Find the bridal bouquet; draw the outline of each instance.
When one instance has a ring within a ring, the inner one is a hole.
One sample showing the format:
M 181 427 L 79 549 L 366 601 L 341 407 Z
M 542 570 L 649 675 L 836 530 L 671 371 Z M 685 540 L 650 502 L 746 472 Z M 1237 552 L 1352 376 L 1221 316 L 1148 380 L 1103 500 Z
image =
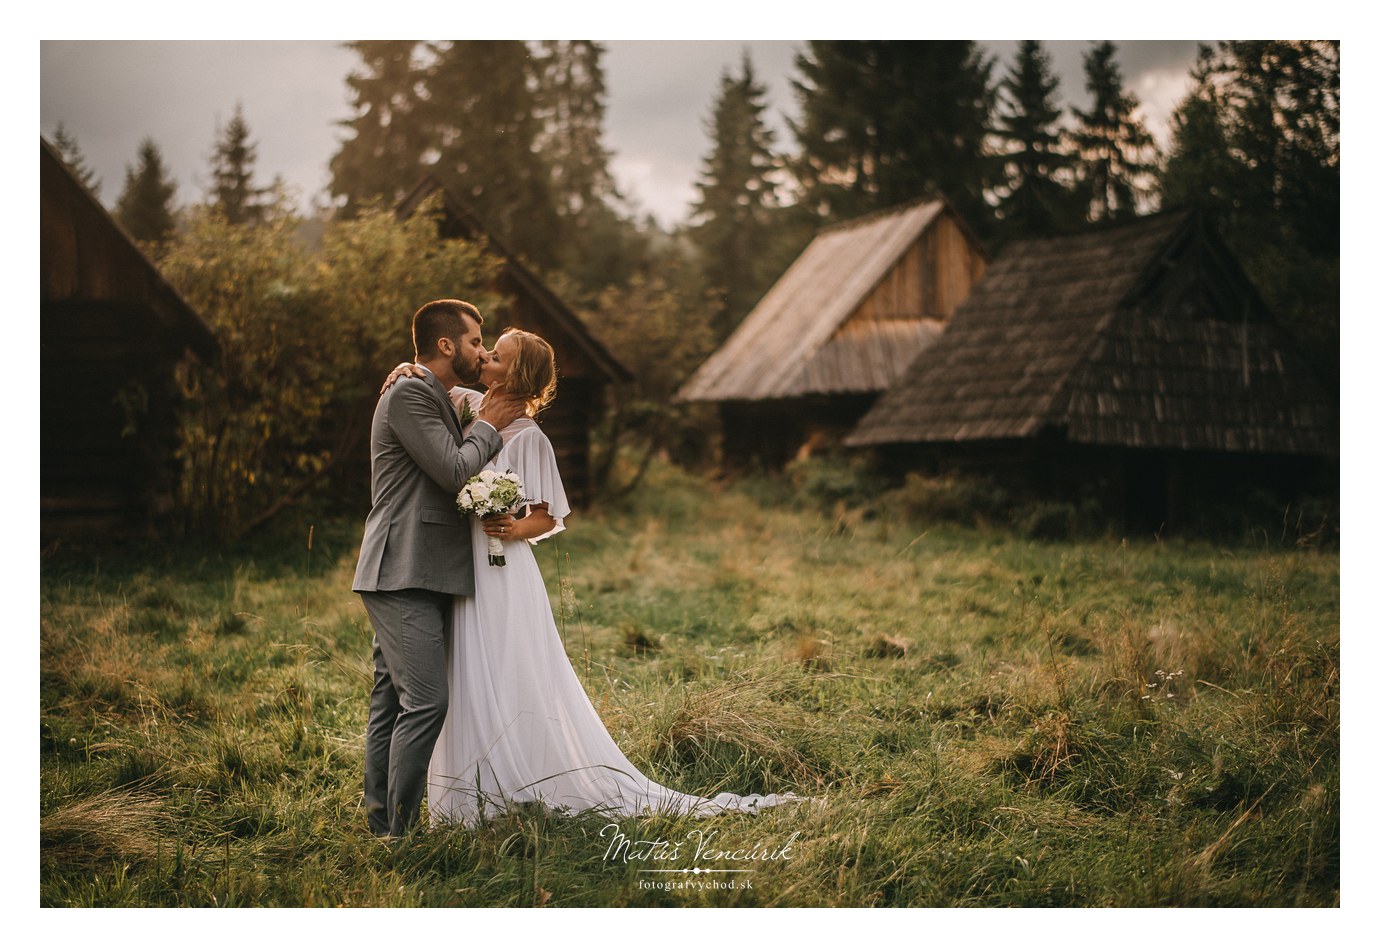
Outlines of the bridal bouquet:
M 502 473 L 485 469 L 469 480 L 457 496 L 457 506 L 462 512 L 482 517 L 511 513 L 524 503 L 524 489 L 519 477 L 510 470 Z M 505 563 L 501 541 L 495 537 L 488 536 L 488 560 L 491 565 L 503 567 Z

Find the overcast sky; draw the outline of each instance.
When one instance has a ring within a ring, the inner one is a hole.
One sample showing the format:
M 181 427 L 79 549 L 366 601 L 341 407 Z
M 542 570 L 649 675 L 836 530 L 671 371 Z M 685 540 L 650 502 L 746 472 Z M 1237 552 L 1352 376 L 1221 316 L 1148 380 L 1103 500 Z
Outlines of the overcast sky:
M 345 78 L 358 59 L 337 42 L 283 41 L 42 41 L 40 48 L 40 132 L 51 139 L 59 120 L 74 137 L 102 184 L 100 198 L 113 206 L 142 138 L 152 136 L 178 186 L 178 203 L 200 200 L 207 189 L 209 160 L 217 132 L 240 102 L 258 148 L 257 177 L 264 183 L 279 175 L 294 188 L 304 209 L 327 198 L 328 163 L 345 133 L 336 123 L 350 116 Z M 608 92 L 605 145 L 614 153 L 611 168 L 619 187 L 635 206 L 668 227 L 684 219 L 709 141 L 705 128 L 723 70 L 738 71 L 745 48 L 767 93 L 769 120 L 777 131 L 777 147 L 795 148 L 784 118 L 798 114 L 790 79 L 803 43 L 780 41 L 608 41 L 604 61 Z M 1196 41 L 1121 41 L 1117 58 L 1128 88 L 1143 103 L 1143 119 L 1162 142 L 1166 137 L 1170 113 L 1185 91 Z M 1065 104 L 1085 105 L 1081 58 L 1088 42 L 1048 42 Z M 1003 76 L 1017 45 L 1014 41 L 983 43 L 998 62 L 995 74 Z

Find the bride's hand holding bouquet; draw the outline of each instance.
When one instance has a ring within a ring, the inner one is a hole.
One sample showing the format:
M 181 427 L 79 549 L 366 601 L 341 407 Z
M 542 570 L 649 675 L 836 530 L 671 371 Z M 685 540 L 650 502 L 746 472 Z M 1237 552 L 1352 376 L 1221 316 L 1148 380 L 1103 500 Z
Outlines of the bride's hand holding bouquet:
M 525 503 L 524 489 L 519 477 L 511 471 L 501 472 L 485 469 L 468 481 L 457 496 L 457 506 L 462 512 L 483 518 L 510 515 Z M 489 565 L 504 566 L 506 562 L 500 538 L 490 534 L 487 539 Z

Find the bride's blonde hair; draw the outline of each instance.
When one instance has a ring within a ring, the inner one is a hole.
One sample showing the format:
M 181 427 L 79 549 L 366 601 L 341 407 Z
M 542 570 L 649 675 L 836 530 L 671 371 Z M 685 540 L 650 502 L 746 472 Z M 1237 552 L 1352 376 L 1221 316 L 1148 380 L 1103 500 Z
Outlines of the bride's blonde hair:
M 554 352 L 550 344 L 536 334 L 515 328 L 509 328 L 502 333 L 500 339 L 511 336 L 517 344 L 516 354 L 510 364 L 508 374 L 503 384 L 504 390 L 525 399 L 527 416 L 533 417 L 551 403 L 555 396 L 557 376 Z

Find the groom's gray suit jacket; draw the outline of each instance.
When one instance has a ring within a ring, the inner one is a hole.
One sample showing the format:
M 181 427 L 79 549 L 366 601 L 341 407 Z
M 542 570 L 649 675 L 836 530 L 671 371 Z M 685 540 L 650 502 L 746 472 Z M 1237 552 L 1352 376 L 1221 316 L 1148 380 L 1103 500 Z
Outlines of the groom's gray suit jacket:
M 455 595 L 474 595 L 473 559 L 467 522 L 456 507 L 456 494 L 501 447 L 501 438 L 490 425 L 479 423 L 471 426 L 469 437 L 462 437 L 448 395 L 439 381 L 429 372 L 422 378 L 400 377 L 380 398 L 373 419 L 371 433 L 371 503 L 353 586 L 355 592 L 391 591 L 417 588 Z

